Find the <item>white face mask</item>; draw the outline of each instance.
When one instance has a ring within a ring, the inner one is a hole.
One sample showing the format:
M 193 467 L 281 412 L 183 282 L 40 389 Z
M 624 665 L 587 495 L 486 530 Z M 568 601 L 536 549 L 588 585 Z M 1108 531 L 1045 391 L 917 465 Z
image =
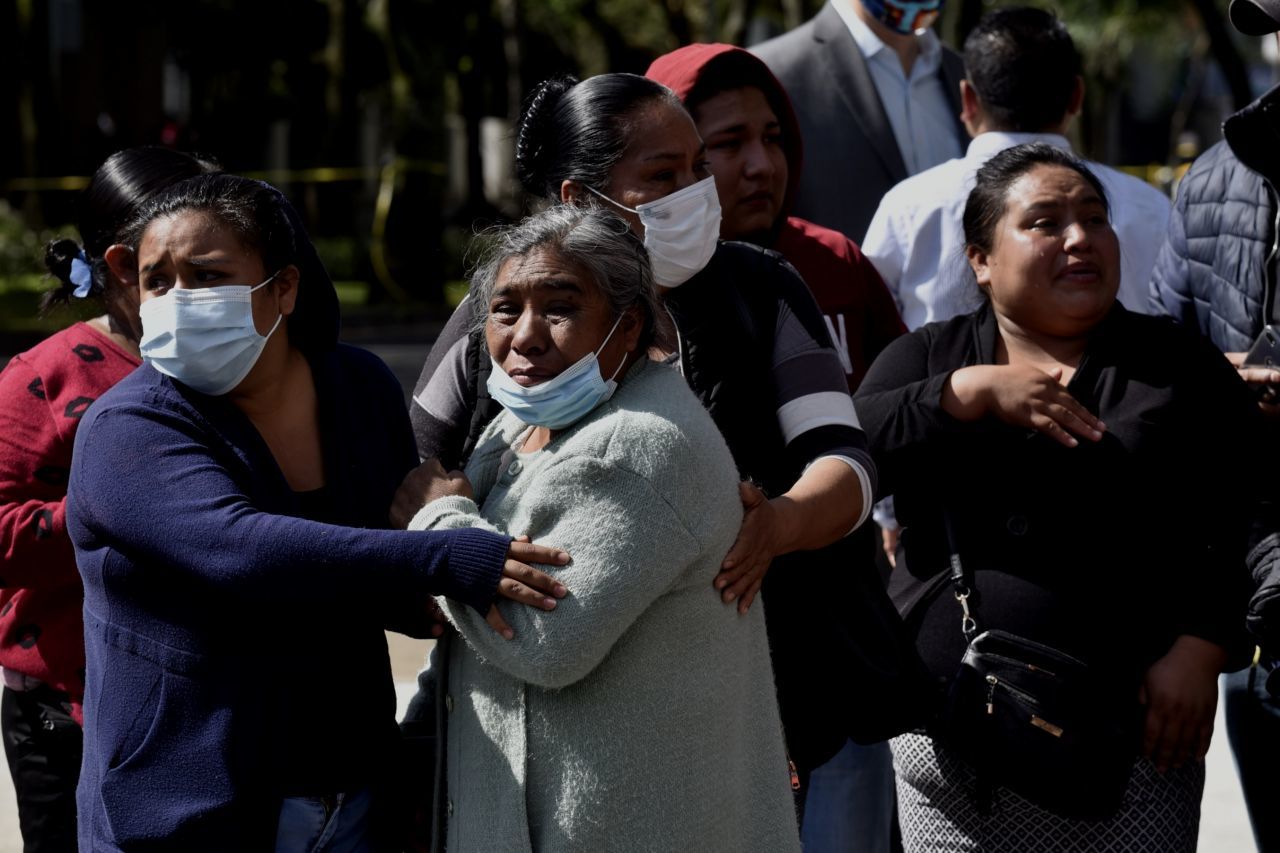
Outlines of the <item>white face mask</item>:
M 265 337 L 259 334 L 253 320 L 252 293 L 276 278 L 278 272 L 257 286 L 233 285 L 193 289 L 174 288 L 162 296 L 144 301 L 139 308 L 144 332 L 139 345 L 143 358 L 157 370 L 202 393 L 216 396 L 228 393 L 244 379 L 256 363 L 270 336 L 281 323 L 282 314 Z
M 702 270 L 715 252 L 720 231 L 721 213 L 714 177 L 710 177 L 654 201 L 630 209 L 588 186 L 588 190 L 619 208 L 637 214 L 644 228 L 644 244 L 649 257 L 655 282 L 662 287 L 674 289 Z

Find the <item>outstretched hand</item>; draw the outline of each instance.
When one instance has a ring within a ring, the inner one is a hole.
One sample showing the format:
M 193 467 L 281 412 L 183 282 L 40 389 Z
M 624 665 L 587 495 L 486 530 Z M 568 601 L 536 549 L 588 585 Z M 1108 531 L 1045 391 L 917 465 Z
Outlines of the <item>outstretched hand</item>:
M 508 550 L 503 572 L 496 593 L 501 597 L 546 611 L 554 610 L 558 599 L 564 598 L 568 593 L 567 588 L 548 574 L 534 568 L 528 563 L 538 563 L 546 565 L 563 565 L 569 563 L 570 555 L 563 550 L 532 544 L 528 536 L 521 536 L 513 540 Z M 514 632 L 507 623 L 495 603 L 489 609 L 485 617 L 488 624 L 508 641 L 514 637 Z
M 738 601 L 738 610 L 742 615 L 747 612 L 759 591 L 772 561 L 779 553 L 777 524 L 778 520 L 777 512 L 761 490 L 749 482 L 740 482 L 739 488 L 744 510 L 743 522 L 736 540 L 722 563 L 722 570 L 712 582 L 726 604 Z

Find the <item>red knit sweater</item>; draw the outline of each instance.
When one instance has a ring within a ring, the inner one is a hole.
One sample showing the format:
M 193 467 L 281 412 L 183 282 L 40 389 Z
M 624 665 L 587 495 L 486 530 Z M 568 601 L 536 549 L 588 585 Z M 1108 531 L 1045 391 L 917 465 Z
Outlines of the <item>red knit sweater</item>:
M 0 666 L 35 678 L 72 696 L 72 716 L 81 721 L 85 658 L 82 619 L 82 589 L 65 523 L 66 492 L 74 438 L 80 418 L 94 400 L 138 366 L 139 360 L 86 323 L 77 323 L 12 359 L 0 374 Z

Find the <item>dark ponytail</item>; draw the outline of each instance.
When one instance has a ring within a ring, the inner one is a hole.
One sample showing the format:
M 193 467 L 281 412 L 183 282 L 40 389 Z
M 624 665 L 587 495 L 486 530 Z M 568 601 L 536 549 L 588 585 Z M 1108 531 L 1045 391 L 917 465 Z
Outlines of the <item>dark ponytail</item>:
M 82 250 L 79 244 L 69 238 L 59 238 L 48 243 L 45 250 L 44 263 L 51 277 L 58 282 L 56 286 L 42 295 L 40 303 L 40 314 L 45 314 L 56 305 L 68 303 L 77 288 L 71 277 L 73 260 L 81 256 Z M 97 292 L 96 284 L 90 292 Z
M 91 277 L 88 295 L 100 298 L 105 294 L 109 273 L 103 255 L 108 247 L 122 240 L 124 228 L 142 204 L 161 190 L 175 183 L 197 175 L 219 171 L 219 165 L 210 159 L 155 146 L 147 146 L 123 150 L 112 154 L 95 173 L 78 202 L 79 217 L 77 225 L 84 247 L 67 238 L 53 240 L 45 249 L 45 266 L 57 284 L 42 297 L 40 309 L 42 314 L 57 306 L 68 303 L 79 286 L 72 280 L 73 260 L 82 253 Z
M 606 73 L 579 81 L 568 75 L 551 78 L 536 86 L 527 99 L 516 134 L 516 174 L 527 193 L 559 201 L 561 184 L 566 180 L 575 180 L 606 193 L 610 172 L 626 151 L 634 128 L 632 119 L 639 108 L 655 101 L 665 101 L 675 108 L 683 110 L 680 100 L 666 87 L 642 76 L 624 73 Z

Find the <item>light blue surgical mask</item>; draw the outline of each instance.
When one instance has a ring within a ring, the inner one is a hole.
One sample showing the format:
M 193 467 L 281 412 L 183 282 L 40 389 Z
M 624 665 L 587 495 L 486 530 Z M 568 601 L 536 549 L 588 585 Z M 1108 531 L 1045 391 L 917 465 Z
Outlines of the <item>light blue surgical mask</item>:
M 159 371 L 199 392 L 215 396 L 228 393 L 246 377 L 256 363 L 269 338 L 280 325 L 284 315 L 279 316 L 266 337 L 258 333 L 253 320 L 252 293 L 268 284 L 278 275 L 278 271 L 257 286 L 235 285 L 190 289 L 171 288 L 166 294 L 143 302 L 140 307 L 143 330 L 140 347 L 143 358 Z
M 598 355 L 608 342 L 621 320 L 621 314 L 598 349 L 585 355 L 571 366 L 553 378 L 537 385 L 526 387 L 519 384 L 503 370 L 496 360 L 492 360 L 492 370 L 487 381 L 488 394 L 525 423 L 554 430 L 564 429 L 584 417 L 597 406 L 611 397 L 617 388 L 616 377 L 626 360 L 625 355 L 609 379 L 605 381 L 599 368 Z

